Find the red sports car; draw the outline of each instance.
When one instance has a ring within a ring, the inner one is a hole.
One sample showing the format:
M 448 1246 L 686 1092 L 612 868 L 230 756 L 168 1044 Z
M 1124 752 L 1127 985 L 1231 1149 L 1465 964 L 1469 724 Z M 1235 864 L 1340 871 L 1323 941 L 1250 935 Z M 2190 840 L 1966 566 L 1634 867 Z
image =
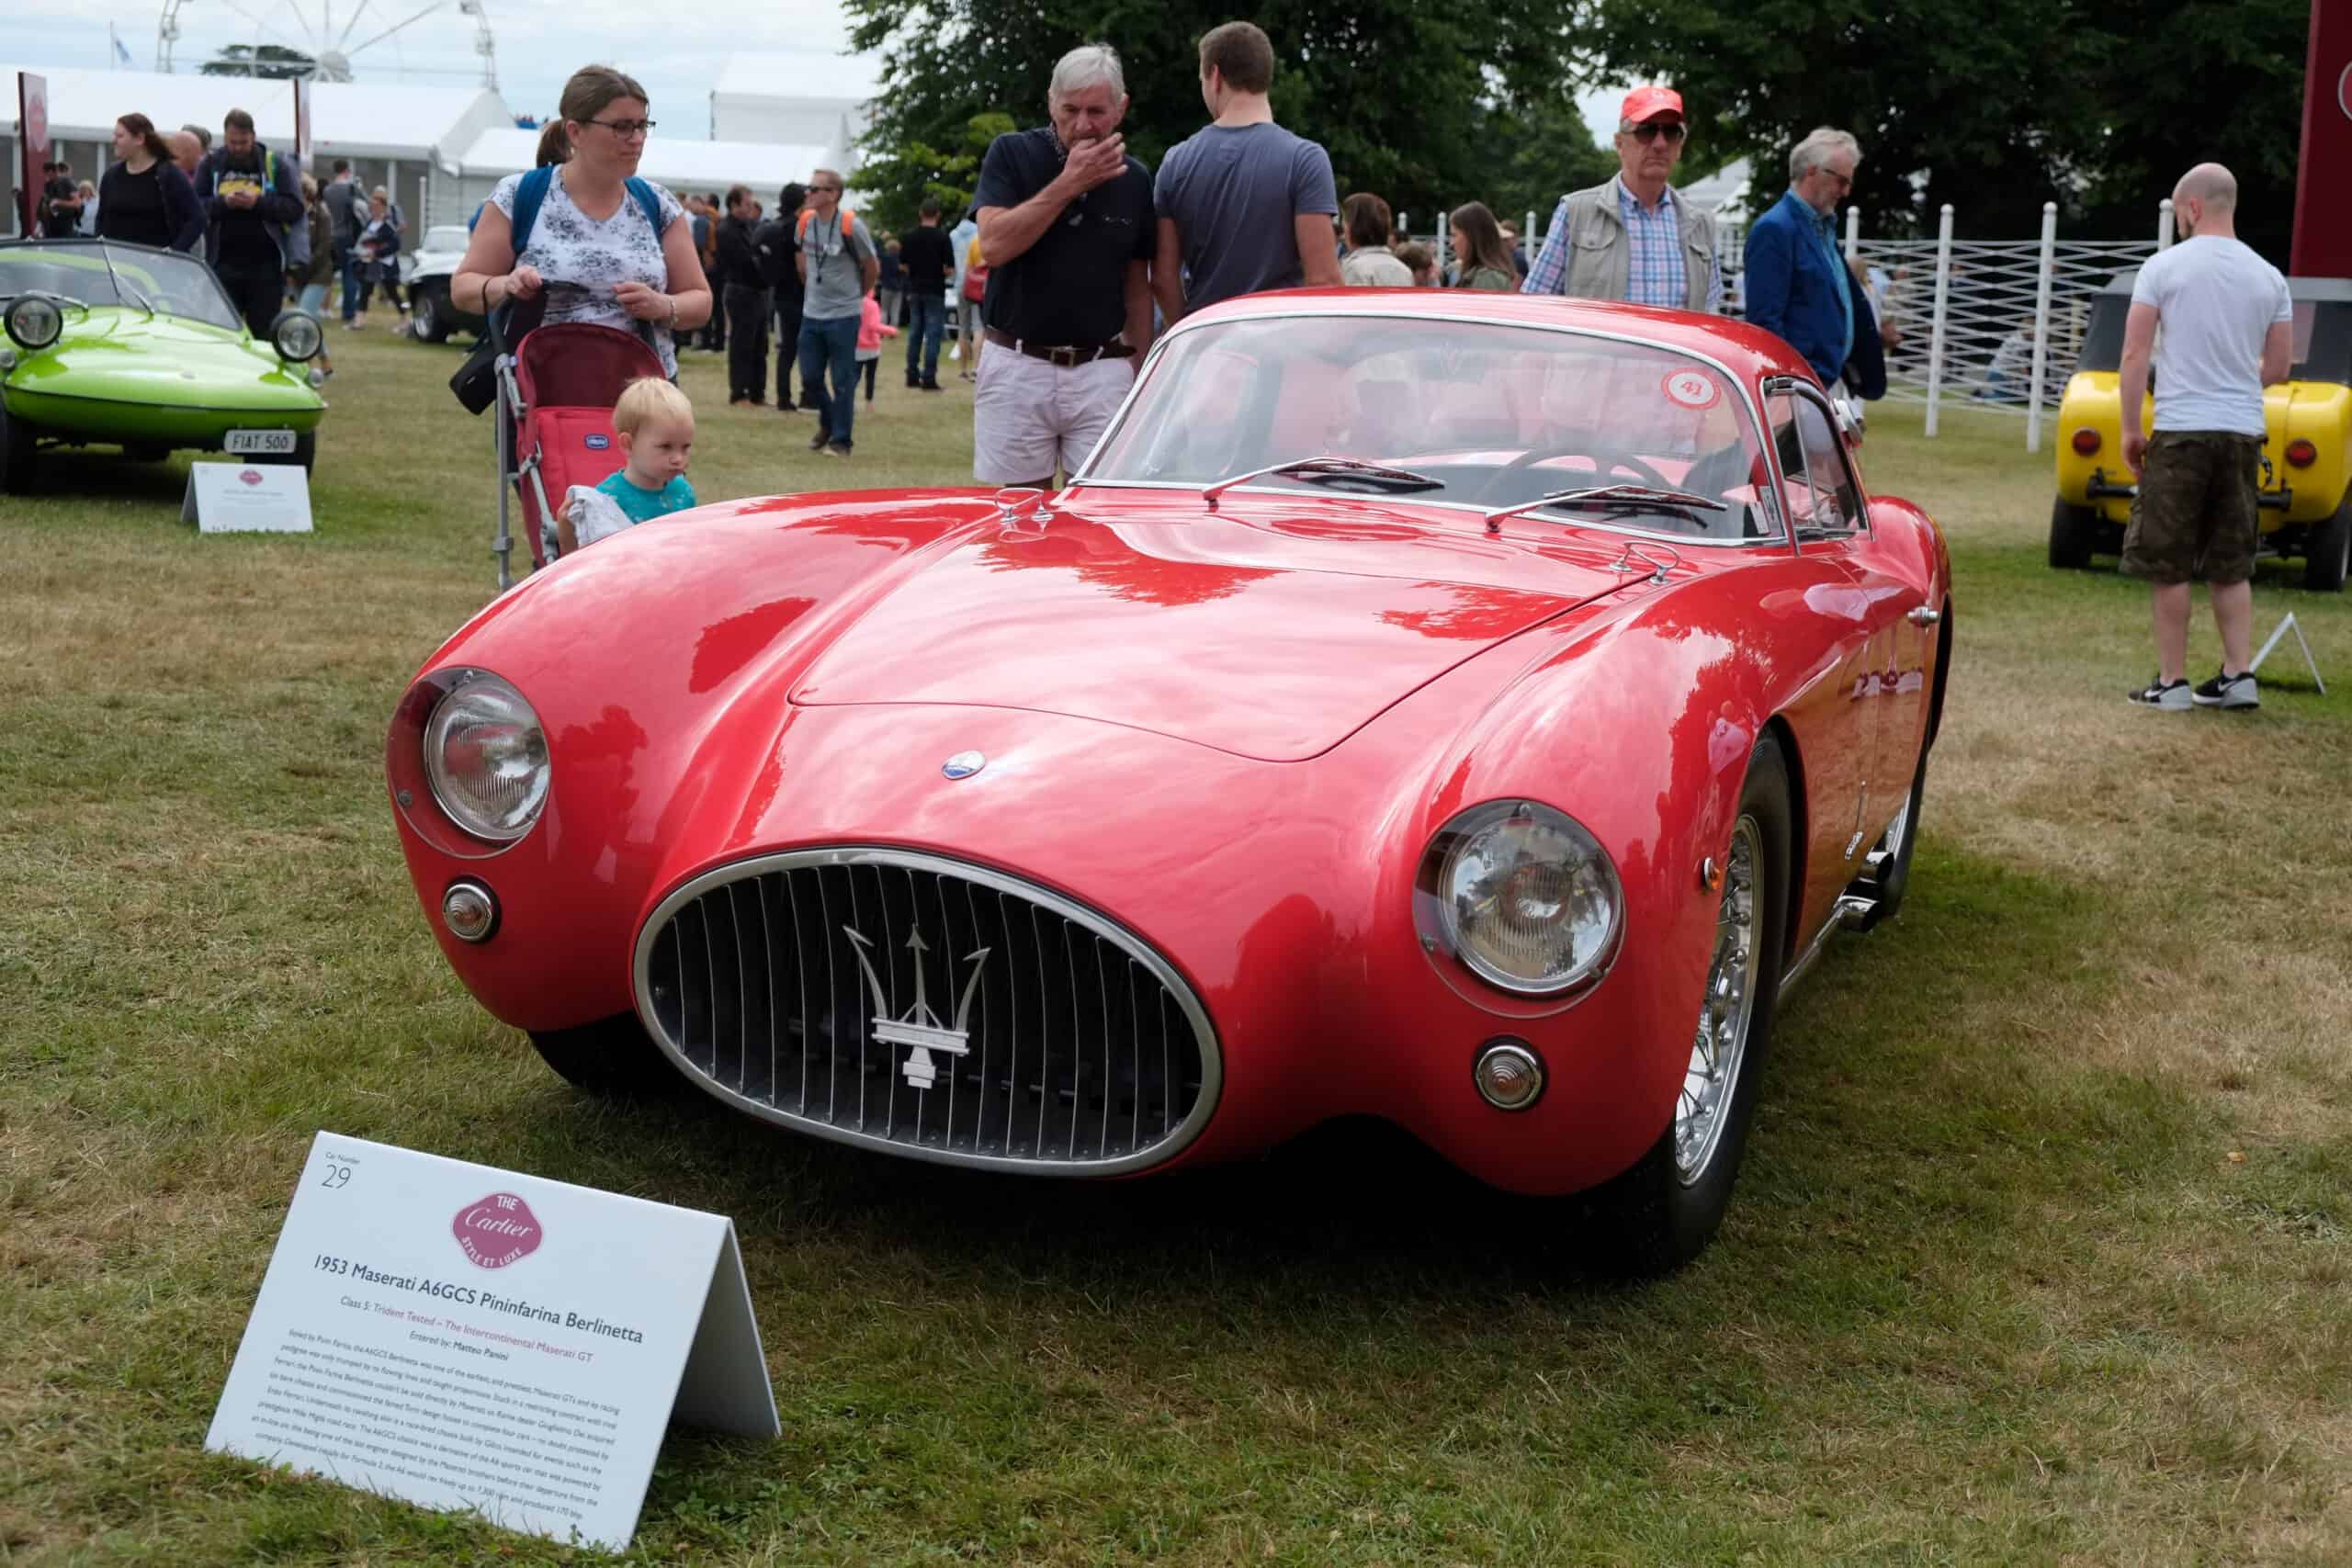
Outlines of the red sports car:
M 798 495 L 714 505 L 636 528 L 554 565 L 493 602 L 431 658 L 397 709 L 386 754 L 400 836 L 430 924 L 465 985 L 574 1082 L 616 1089 L 673 1074 L 777 1126 L 938 1163 L 1069 1176 L 1126 1176 L 1252 1153 L 1338 1115 L 1385 1117 L 1483 1181 L 1521 1194 L 1592 1193 L 1597 1235 L 1638 1266 L 1671 1267 L 1704 1247 L 1727 1203 L 1778 1000 L 1838 927 L 1883 919 L 1902 901 L 1950 658 L 1949 558 L 1920 508 L 1864 491 L 1847 419 L 1779 338 L 1717 318 L 1544 298 L 1407 291 L 1285 292 L 1206 309 L 1165 335 L 1085 469 L 1059 494 L 941 491 Z

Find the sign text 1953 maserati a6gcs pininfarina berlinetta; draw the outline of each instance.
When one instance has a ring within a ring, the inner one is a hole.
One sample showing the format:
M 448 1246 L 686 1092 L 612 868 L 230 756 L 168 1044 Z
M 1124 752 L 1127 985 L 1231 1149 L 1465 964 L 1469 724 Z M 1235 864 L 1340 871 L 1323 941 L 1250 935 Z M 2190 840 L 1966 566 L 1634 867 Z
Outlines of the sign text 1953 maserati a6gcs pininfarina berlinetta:
M 546 569 L 495 601 L 432 656 L 397 707 L 386 754 L 401 841 L 434 931 L 466 986 L 570 1079 L 616 1089 L 673 1074 L 778 1126 L 945 1165 L 1122 1177 L 1255 1153 L 1331 1117 L 1384 1117 L 1487 1184 L 1524 1195 L 1585 1194 L 1595 1234 L 1634 1268 L 1671 1268 L 1705 1246 L 1728 1201 L 1779 998 L 1837 928 L 1883 919 L 1902 901 L 1949 662 L 1949 561 L 1939 529 L 1918 507 L 1865 493 L 1849 422 L 1779 338 L 1712 317 L 1544 299 L 1399 290 L 1259 295 L 1190 316 L 1159 343 L 1092 457 L 1059 494 L 948 491 L 816 494 L 716 504 L 631 530 Z

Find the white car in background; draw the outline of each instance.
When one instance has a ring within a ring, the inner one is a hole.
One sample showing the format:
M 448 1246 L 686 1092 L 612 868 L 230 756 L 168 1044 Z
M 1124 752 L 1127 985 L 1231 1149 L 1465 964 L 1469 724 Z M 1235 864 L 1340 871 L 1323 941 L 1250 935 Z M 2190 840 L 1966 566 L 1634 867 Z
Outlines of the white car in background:
M 422 340 L 439 344 L 459 330 L 479 335 L 486 325 L 483 317 L 457 310 L 450 298 L 450 280 L 463 257 L 470 236 L 468 228 L 460 223 L 429 227 L 415 251 L 404 258 L 413 335 Z

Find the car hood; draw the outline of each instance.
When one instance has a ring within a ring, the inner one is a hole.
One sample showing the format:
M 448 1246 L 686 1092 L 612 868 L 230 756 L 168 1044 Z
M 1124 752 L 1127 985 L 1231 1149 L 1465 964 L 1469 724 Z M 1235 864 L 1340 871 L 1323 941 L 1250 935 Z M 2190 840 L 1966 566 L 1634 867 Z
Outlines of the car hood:
M 53 396 L 105 399 L 177 408 L 316 409 L 322 401 L 297 367 L 287 367 L 272 350 L 243 334 L 192 320 L 104 307 L 69 323 L 58 344 L 25 357 L 8 384 Z
M 967 530 L 916 555 L 833 637 L 790 693 L 798 705 L 922 704 L 1024 709 L 1127 726 L 1270 761 L 1293 761 L 1324 752 L 1401 698 L 1486 649 L 1626 583 L 1603 548 L 1488 540 L 1468 530 L 1461 514 L 1350 504 L 1343 513 L 1252 499 L 1213 513 L 1193 497 L 1102 500 L 1100 491 L 1032 526 Z

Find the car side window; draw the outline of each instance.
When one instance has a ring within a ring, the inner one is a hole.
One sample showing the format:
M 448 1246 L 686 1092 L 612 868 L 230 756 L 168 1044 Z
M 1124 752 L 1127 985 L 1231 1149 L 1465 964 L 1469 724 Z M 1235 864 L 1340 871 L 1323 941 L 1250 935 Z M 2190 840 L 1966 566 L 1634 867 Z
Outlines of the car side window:
M 1765 410 L 1771 442 L 1783 479 L 1781 493 L 1781 508 L 1792 529 L 1801 531 L 1813 526 L 1817 505 L 1808 476 L 1805 450 L 1798 431 L 1794 399 L 1784 392 L 1767 397 Z
M 1852 532 L 1862 526 L 1859 488 L 1846 460 L 1842 444 L 1826 408 L 1808 398 L 1793 397 L 1796 435 L 1805 456 L 1805 468 L 1815 497 L 1810 526 L 1818 531 Z

